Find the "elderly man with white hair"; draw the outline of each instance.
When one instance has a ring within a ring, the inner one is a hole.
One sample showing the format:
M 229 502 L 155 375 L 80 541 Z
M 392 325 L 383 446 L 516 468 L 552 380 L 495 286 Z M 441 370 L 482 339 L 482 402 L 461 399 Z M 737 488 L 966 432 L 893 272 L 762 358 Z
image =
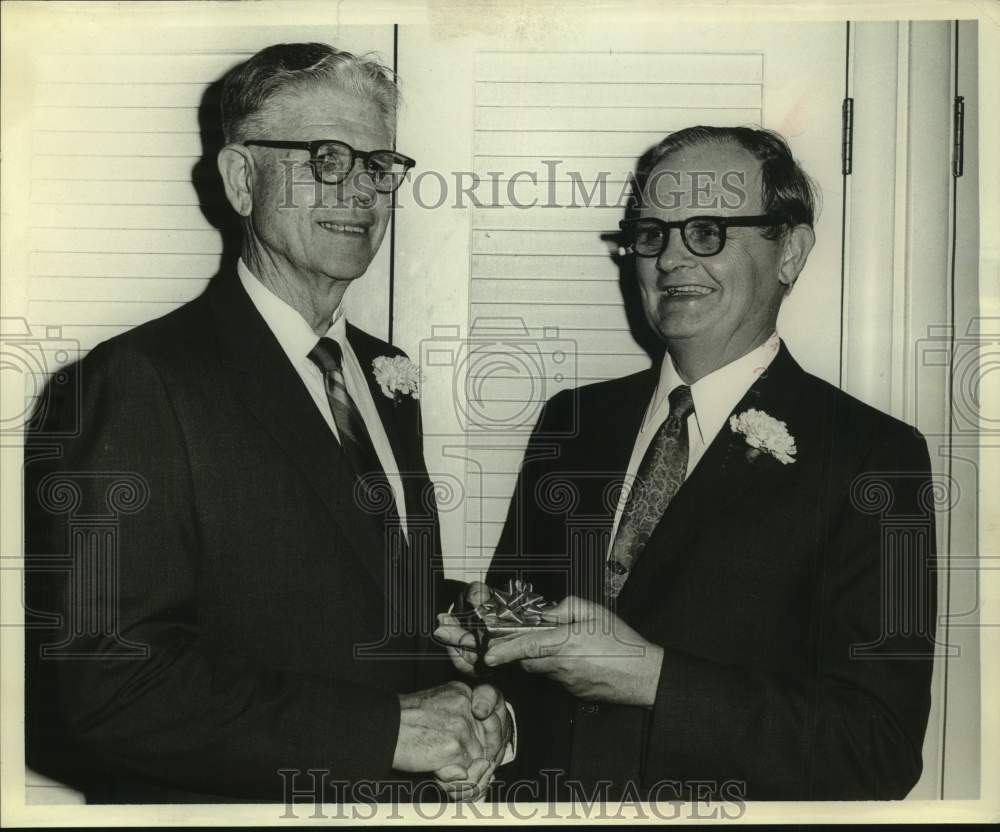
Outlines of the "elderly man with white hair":
M 384 239 L 395 190 L 415 161 L 395 150 L 396 85 L 392 73 L 375 62 L 320 44 L 281 44 L 266 48 L 227 74 L 222 92 L 222 124 L 226 143 L 217 157 L 225 193 L 243 228 L 242 254 L 234 272 L 219 274 L 202 296 L 169 314 L 101 344 L 74 370 L 80 408 L 54 391 L 35 425 L 26 456 L 29 604 L 62 623 L 28 632 L 28 762 L 82 789 L 91 802 L 285 801 L 290 790 L 316 789 L 317 798 L 352 800 L 351 785 L 414 784 L 434 772 L 452 797 L 478 797 L 507 749 L 512 720 L 496 688 L 449 681 L 450 663 L 431 662 L 433 613 L 444 604 L 436 507 L 422 452 L 417 400 L 402 351 L 348 323 L 341 308 L 345 290 L 364 275 Z M 73 520 L 113 510 L 115 481 L 129 482 L 134 501 L 118 514 L 112 543 L 76 534 Z M 34 569 L 52 553 L 70 557 L 69 574 Z

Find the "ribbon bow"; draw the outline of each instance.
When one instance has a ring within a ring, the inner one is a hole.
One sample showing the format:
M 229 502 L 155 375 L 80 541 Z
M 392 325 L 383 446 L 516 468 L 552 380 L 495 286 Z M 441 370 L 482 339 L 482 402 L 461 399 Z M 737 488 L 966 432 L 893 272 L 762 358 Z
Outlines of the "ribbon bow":
M 516 626 L 535 626 L 541 623 L 544 611 L 554 606 L 554 602 L 546 601 L 540 594 L 533 592 L 532 583 L 518 579 L 511 579 L 506 590 L 492 589 L 491 598 L 477 607 L 476 611 L 487 627 L 501 627 L 505 624 Z
M 463 594 L 459 600 L 455 615 L 463 625 L 473 633 L 476 642 L 477 656 L 475 671 L 482 676 L 489 675 L 490 670 L 483 661 L 492 633 L 499 635 L 505 630 L 512 630 L 518 627 L 542 626 L 544 611 L 556 605 L 533 591 L 531 583 L 517 579 L 508 581 L 507 590 L 490 589 L 490 599 L 472 608 L 468 606 Z

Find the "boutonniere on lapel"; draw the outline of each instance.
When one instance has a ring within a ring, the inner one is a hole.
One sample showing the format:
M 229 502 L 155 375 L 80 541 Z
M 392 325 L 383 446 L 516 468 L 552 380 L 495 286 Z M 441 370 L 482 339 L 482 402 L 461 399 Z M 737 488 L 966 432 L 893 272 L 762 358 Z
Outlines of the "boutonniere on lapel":
M 783 464 L 794 463 L 797 451 L 795 440 L 788 431 L 785 422 L 778 420 L 764 412 L 756 409 L 749 409 L 739 414 L 731 416 L 729 422 L 730 428 L 734 433 L 743 435 L 749 448 L 747 452 L 747 460 L 751 462 L 763 453 L 768 453 Z
M 387 397 L 393 399 L 395 405 L 399 406 L 402 396 L 407 395 L 419 401 L 420 371 L 418 366 L 407 357 L 401 355 L 392 357 L 388 356 L 378 356 L 372 362 L 375 378 L 383 394 Z

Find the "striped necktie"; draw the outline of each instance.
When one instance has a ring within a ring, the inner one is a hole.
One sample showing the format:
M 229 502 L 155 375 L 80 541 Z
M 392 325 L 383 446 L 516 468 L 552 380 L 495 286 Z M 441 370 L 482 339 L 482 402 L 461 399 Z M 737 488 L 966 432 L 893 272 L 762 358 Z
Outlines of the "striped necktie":
M 335 340 L 325 337 L 320 339 L 307 357 L 323 372 L 327 397 L 343 449 L 353 473 L 361 488 L 360 496 L 364 502 L 362 508 L 368 513 L 385 512 L 386 521 L 398 523 L 399 517 L 394 494 L 383 469 L 364 421 L 346 386 L 342 368 L 342 349 Z
M 605 567 L 605 596 L 610 600 L 618 597 L 636 561 L 643 551 L 651 535 L 686 476 L 688 453 L 687 419 L 695 408 L 689 386 L 680 385 L 669 394 L 670 407 L 668 416 L 655 435 L 640 464 L 621 517 L 610 557 Z

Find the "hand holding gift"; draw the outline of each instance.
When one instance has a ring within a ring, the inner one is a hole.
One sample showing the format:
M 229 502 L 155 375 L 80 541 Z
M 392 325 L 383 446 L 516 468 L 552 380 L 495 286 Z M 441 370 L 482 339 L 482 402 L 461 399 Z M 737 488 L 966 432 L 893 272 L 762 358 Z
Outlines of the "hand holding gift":
M 438 614 L 438 628 L 434 631 L 433 639 L 445 646 L 454 666 L 462 673 L 471 676 L 476 675 L 477 650 L 478 640 L 474 632 L 467 629 L 454 613 L 454 608 L 475 607 L 487 600 L 490 596 L 491 591 L 485 583 L 473 582 L 467 586 L 461 603 L 452 605 L 447 612 Z
M 545 620 L 545 612 L 555 607 L 554 603 L 534 592 L 530 583 L 519 580 L 511 580 L 505 589 L 492 589 L 482 582 L 471 582 L 455 606 L 438 616 L 440 626 L 434 633 L 435 639 L 446 646 L 456 668 L 467 675 L 485 675 L 489 669 L 483 662 L 490 640 L 556 625 Z
M 583 700 L 649 707 L 654 704 L 663 658 L 663 649 L 649 642 L 619 617 L 602 605 L 571 595 L 542 614 L 549 627 L 522 630 L 510 638 L 496 639 L 489 645 L 483 661 L 488 668 L 516 661 L 526 672 L 543 674 L 562 685 L 569 693 Z

